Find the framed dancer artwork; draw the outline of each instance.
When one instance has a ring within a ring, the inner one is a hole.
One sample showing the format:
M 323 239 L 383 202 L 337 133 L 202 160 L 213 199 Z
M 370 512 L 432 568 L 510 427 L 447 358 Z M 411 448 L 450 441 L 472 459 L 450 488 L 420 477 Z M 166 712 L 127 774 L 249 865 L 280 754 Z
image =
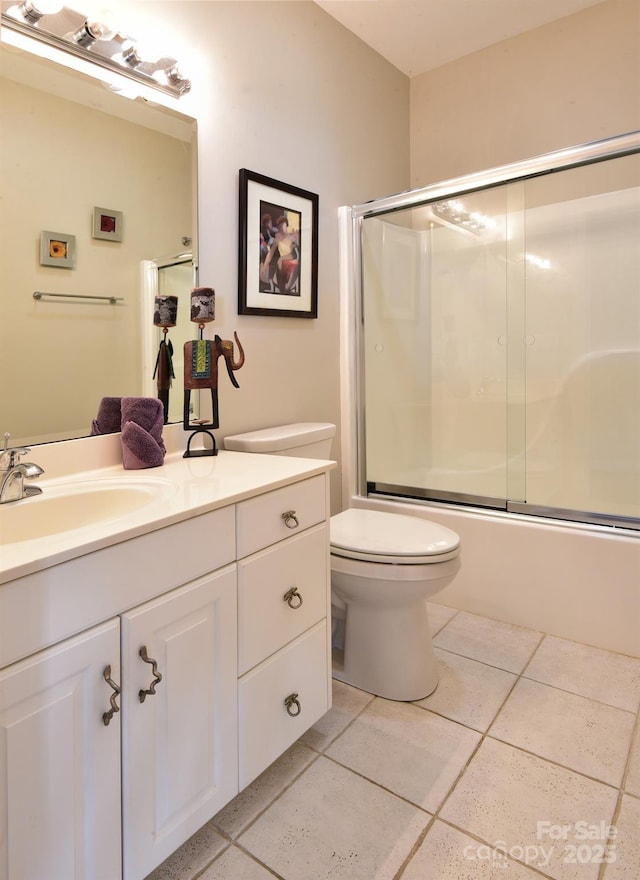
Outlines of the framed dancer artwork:
M 239 173 L 239 259 L 238 314 L 306 318 L 317 318 L 318 195 L 242 168 Z

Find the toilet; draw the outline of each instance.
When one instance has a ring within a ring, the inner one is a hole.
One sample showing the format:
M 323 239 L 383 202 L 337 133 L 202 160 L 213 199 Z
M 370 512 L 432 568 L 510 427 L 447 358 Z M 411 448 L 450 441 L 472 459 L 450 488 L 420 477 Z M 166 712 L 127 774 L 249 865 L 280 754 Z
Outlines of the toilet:
M 410 701 L 423 699 L 434 691 L 438 682 L 438 666 L 433 649 L 426 601 L 450 583 L 460 568 L 460 538 L 453 530 L 420 518 L 391 512 L 352 508 L 330 517 L 333 677 L 360 689 L 391 700 Z M 328 459 L 336 426 L 328 423 L 297 423 L 226 437 L 224 443 L 226 450 Z

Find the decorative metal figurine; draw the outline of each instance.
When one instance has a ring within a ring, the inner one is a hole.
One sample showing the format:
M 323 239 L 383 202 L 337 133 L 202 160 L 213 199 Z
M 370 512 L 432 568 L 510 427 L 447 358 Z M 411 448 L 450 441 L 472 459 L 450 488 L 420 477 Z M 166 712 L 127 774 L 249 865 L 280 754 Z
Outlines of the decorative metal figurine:
M 244 351 L 236 333 L 233 334 L 239 353 L 238 361 L 235 357 L 233 341 L 223 339 L 216 334 L 213 340 L 203 339 L 204 325 L 215 319 L 215 292 L 210 288 L 195 288 L 191 295 L 191 320 L 199 326 L 199 338 L 184 344 L 184 400 L 183 423 L 184 429 L 192 431 L 183 457 L 215 456 L 218 452 L 216 441 L 210 429 L 219 427 L 218 388 L 218 358 L 224 357 L 228 375 L 233 387 L 240 388 L 233 372 L 240 369 L 245 361 Z M 190 402 L 191 390 L 202 390 L 209 389 L 211 393 L 212 417 L 211 423 L 207 423 L 203 420 L 190 421 Z M 212 445 L 201 449 L 191 450 L 193 438 L 199 435 L 209 436 Z

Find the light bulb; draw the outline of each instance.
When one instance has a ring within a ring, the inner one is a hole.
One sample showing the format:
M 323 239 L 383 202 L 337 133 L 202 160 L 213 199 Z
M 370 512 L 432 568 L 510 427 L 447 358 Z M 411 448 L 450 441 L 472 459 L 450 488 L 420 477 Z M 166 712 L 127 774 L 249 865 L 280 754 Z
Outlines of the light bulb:
M 132 42 L 123 47 L 123 49 L 120 55 L 114 55 L 113 59 L 134 69 L 139 66 L 142 60 L 139 55 L 136 47 Z
M 169 68 L 155 71 L 152 76 L 157 82 L 161 83 L 165 82 L 177 89 L 180 95 L 182 95 L 190 91 L 191 87 L 191 81 L 182 75 L 176 63 Z
M 98 20 L 94 18 L 87 19 L 81 27 L 72 35 L 72 39 L 79 45 L 85 48 L 89 48 L 97 41 L 109 41 L 115 36 L 116 32 L 115 22 L 111 16 L 105 13 L 104 17 Z
M 37 24 L 43 16 L 56 14 L 62 9 L 63 3 L 58 0 L 25 0 L 7 11 L 9 15 L 14 18 L 21 18 L 31 24 Z

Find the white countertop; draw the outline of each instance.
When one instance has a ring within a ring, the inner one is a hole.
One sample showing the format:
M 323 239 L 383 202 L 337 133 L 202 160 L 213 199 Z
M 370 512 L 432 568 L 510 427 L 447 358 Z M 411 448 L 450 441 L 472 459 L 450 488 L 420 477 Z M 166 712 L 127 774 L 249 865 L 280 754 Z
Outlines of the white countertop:
M 143 481 L 155 484 L 157 496 L 143 506 L 117 518 L 96 522 L 89 522 L 84 526 L 46 536 L 0 545 L 0 584 L 172 524 L 280 487 L 295 479 L 302 479 L 327 472 L 337 466 L 333 461 L 220 451 L 217 456 L 184 459 L 180 452 L 167 456 L 162 467 L 139 470 L 126 470 L 120 465 L 81 472 L 51 480 L 37 480 L 44 494 L 2 506 L 3 515 L 9 517 L 14 505 L 35 505 L 46 498 L 47 490 L 98 481 L 116 480 L 121 484 Z M 78 504 L 82 505 L 82 496 L 78 494 Z

